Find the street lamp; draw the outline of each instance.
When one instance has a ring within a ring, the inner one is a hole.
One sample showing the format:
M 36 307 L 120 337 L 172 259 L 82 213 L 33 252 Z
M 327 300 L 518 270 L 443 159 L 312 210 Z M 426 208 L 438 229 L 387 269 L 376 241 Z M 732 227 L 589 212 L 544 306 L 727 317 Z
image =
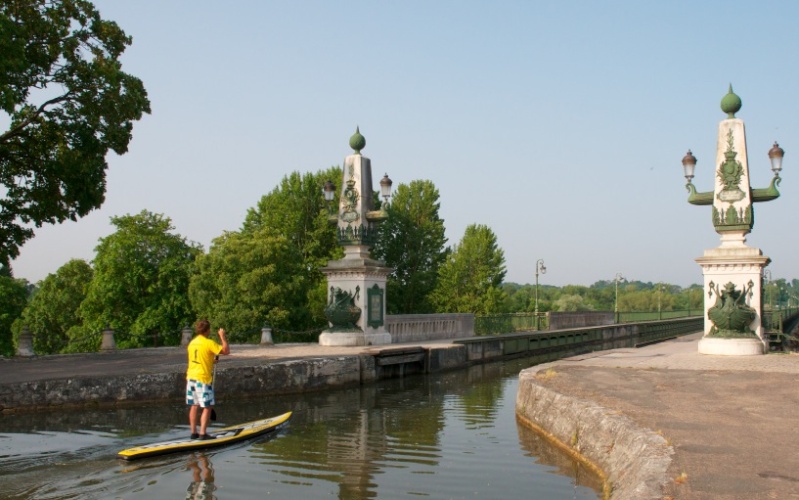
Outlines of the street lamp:
M 388 203 L 388 200 L 391 194 L 391 190 L 393 183 L 386 173 L 379 183 L 381 188 L 381 194 L 385 200 L 384 205 Z
M 721 239 L 718 247 L 705 250 L 704 255 L 695 260 L 703 269 L 705 299 L 704 335 L 697 349 L 703 354 L 744 355 L 764 354 L 769 348 L 768 336 L 762 320 L 763 302 L 747 303 L 748 299 L 762 295 L 762 272 L 770 260 L 761 250 L 746 245 L 746 236 L 752 231 L 755 219 L 754 204 L 775 200 L 780 197 L 779 187 L 784 151 L 776 142 L 767 152 L 773 176 L 769 185 L 764 188 L 752 188 L 750 181 L 750 172 L 744 121 L 736 116 L 742 106 L 742 100 L 733 91 L 731 86 L 720 102 L 721 110 L 728 116 L 719 123 L 715 158 L 711 163 L 714 182 L 712 191 L 698 192 L 692 181 L 698 161 L 690 150 L 682 159 L 689 204 L 712 207 L 710 220 Z M 716 280 L 723 280 L 724 291 L 719 290 Z M 660 314 L 663 289 L 658 296 Z
M 658 320 L 662 319 L 661 298 L 662 294 L 665 289 L 665 285 L 663 283 L 659 283 L 658 286 Z
M 773 312 L 773 300 L 772 302 L 773 297 L 770 285 L 772 281 L 772 274 L 770 270 L 766 269 L 763 273 L 763 277 L 765 282 L 765 286 L 768 294 L 768 299 L 770 308 Z
M 730 233 L 749 233 L 753 225 L 752 203 L 770 201 L 778 198 L 780 194 L 777 188 L 781 181 L 780 175 L 784 151 L 776 141 L 768 153 L 774 177 L 767 188 L 753 189 L 748 185 L 743 186 L 749 193 L 742 191 L 740 195 L 736 189 L 740 190 L 737 183 L 741 183 L 742 173 L 745 169 L 748 180 L 748 158 L 736 158 L 740 149 L 746 150 L 742 123 L 739 131 L 741 138 L 734 138 L 733 128 L 729 128 L 726 137 L 726 150 L 723 154 L 725 159 L 718 168 L 717 173 L 719 187 L 712 192 L 698 192 L 692 182 L 697 161 L 690 148 L 682 160 L 684 175 L 687 181 L 686 188 L 689 193 L 688 202 L 695 205 L 714 205 L 714 227 L 719 234 Z M 730 85 L 728 94 L 722 99 L 721 107 L 731 120 L 741 107 L 741 99 L 734 94 Z M 742 160 L 747 162 L 745 166 L 741 164 Z
M 329 216 L 333 214 L 332 206 L 332 202 L 334 198 L 336 187 L 334 183 L 330 180 L 327 180 L 324 185 L 322 190 L 324 198 L 327 203 Z
M 616 273 L 615 280 L 615 301 L 614 305 L 615 321 L 617 323 L 619 322 L 618 301 L 618 285 L 620 281 L 625 279 L 621 273 Z
M 546 268 L 543 259 L 539 259 L 536 261 L 535 274 L 535 314 L 536 330 L 540 329 L 539 328 L 539 298 L 538 294 L 539 280 L 539 272 L 544 275 L 546 272 Z

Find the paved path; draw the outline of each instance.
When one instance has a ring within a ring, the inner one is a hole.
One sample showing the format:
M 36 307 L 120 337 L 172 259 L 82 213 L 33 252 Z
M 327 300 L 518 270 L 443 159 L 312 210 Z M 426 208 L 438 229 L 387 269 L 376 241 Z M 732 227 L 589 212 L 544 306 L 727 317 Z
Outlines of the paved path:
M 565 395 L 594 402 L 627 415 L 642 427 L 662 434 L 675 450 L 664 498 L 687 499 L 799 499 L 799 354 L 771 354 L 763 356 L 716 356 L 699 354 L 697 348 L 701 333 L 677 339 L 636 349 L 629 348 L 598 352 L 562 360 L 539 367 L 555 374 L 541 383 Z
M 8 384 L 68 378 L 78 376 L 100 376 L 124 373 L 150 373 L 185 372 L 187 360 L 185 347 L 148 348 L 120 350 L 103 353 L 93 353 L 45 356 L 28 358 L 0 358 L 0 382 Z M 276 360 L 331 357 L 355 355 L 363 353 L 402 347 L 402 343 L 383 346 L 363 346 L 359 347 L 335 346 L 321 346 L 317 344 L 281 344 L 270 346 L 233 344 L 231 348 L 231 356 L 221 356 L 220 367 L 231 366 L 246 366 Z M 441 346 L 451 345 L 450 340 L 413 343 L 414 346 Z

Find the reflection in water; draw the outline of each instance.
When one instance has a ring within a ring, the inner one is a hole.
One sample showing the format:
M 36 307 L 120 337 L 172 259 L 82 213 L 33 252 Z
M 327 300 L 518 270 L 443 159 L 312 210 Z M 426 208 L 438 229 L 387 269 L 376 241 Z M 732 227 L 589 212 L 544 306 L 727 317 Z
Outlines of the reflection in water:
M 214 482 L 214 470 L 210 459 L 206 453 L 198 452 L 190 455 L 185 468 L 192 471 L 192 481 L 187 490 L 186 500 L 215 500 L 214 492 L 216 489 Z
M 230 425 L 291 411 L 295 412 L 288 426 L 275 434 L 203 453 L 169 455 L 127 463 L 115 459 L 115 453 L 124 447 L 186 436 L 185 407 L 181 404 L 136 408 L 0 417 L 0 496 L 43 499 L 91 498 L 258 498 L 269 496 L 284 498 L 391 498 L 417 496 L 436 498 L 509 498 L 524 492 L 535 498 L 597 499 L 602 486 L 597 478 L 525 427 L 516 424 L 515 397 L 519 370 L 530 364 L 509 362 L 478 366 L 445 374 L 411 377 L 333 391 L 218 401 L 219 426 Z M 44 433 L 60 435 L 59 441 L 44 439 Z M 46 460 L 47 466 L 36 465 Z
M 554 467 L 557 474 L 573 478 L 574 485 L 589 488 L 595 491 L 602 491 L 603 483 L 599 477 L 582 463 L 573 459 L 547 441 L 542 435 L 527 427 L 517 420 L 517 427 L 521 449 L 537 463 Z
M 481 493 L 501 497 L 520 488 L 544 491 L 554 487 L 541 477 L 562 481 L 561 476 L 577 476 L 570 498 L 596 498 L 602 482 L 576 462 L 544 441 L 530 429 L 515 425 L 515 401 L 516 377 L 517 369 L 496 364 L 477 366 L 462 371 L 415 379 L 385 381 L 375 385 L 336 392 L 333 401 L 297 410 L 291 424 L 292 429 L 282 439 L 255 446 L 254 454 L 271 473 L 282 477 L 281 482 L 310 492 L 329 482 L 336 485 L 338 498 L 375 498 L 387 493 L 424 496 L 466 497 Z M 530 456 L 537 458 L 532 465 L 523 459 Z M 531 465 L 539 474 L 530 475 Z M 548 498 L 560 498 L 556 493 Z

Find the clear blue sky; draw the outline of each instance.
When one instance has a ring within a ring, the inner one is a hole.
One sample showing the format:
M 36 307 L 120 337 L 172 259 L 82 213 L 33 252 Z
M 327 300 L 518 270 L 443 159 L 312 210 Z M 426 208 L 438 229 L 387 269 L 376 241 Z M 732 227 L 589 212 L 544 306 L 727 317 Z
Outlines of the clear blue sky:
M 780 199 L 755 205 L 755 226 L 747 241 L 771 257 L 773 278 L 799 278 L 796 228 L 791 214 L 799 213 L 799 116 L 794 99 L 799 73 L 799 39 L 795 32 L 799 1 L 416 1 L 217 1 L 96 0 L 103 17 L 116 21 L 134 40 L 122 58 L 125 70 L 143 79 L 154 111 L 135 125 L 129 154 L 109 157 L 107 201 L 102 208 L 79 221 L 41 228 L 12 264 L 16 276 L 37 282 L 73 258 L 92 259 L 98 239 L 113 232 L 109 217 L 148 210 L 170 216 L 178 233 L 207 247 L 225 230 L 238 230 L 248 210 L 290 171 L 314 171 L 340 164 L 349 153 L 348 140 L 357 124 L 368 142 L 363 154 L 371 158 L 376 180 L 387 172 L 396 184 L 429 178 L 438 188 L 449 245 L 459 242 L 468 224 L 488 224 L 506 254 L 507 281 L 532 284 L 536 259 L 543 258 L 549 271 L 540 277 L 542 284 L 590 284 L 622 273 L 627 279 L 688 285 L 701 282 L 701 269 L 693 260 L 720 243 L 711 223 L 710 207 L 689 206 L 680 160 L 690 147 L 699 161 L 694 182 L 700 191 L 712 191 L 717 125 L 724 117 L 718 105 L 730 82 L 742 100 L 753 188 L 766 187 L 771 179 L 767 153 L 775 139 L 786 150 Z

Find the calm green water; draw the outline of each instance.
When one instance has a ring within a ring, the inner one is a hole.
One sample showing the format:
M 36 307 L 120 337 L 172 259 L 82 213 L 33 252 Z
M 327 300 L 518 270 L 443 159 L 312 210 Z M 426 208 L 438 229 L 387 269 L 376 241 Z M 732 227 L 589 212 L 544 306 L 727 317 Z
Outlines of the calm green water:
M 273 498 L 481 498 L 596 499 L 601 485 L 594 476 L 516 422 L 514 410 L 518 371 L 527 365 L 516 362 L 481 366 L 437 376 L 415 376 L 351 389 L 244 401 L 220 400 L 217 407 L 220 427 L 290 411 L 294 412 L 290 425 L 273 435 L 229 447 L 201 453 L 171 455 L 131 462 L 118 461 L 114 456 L 120 449 L 188 434 L 184 405 L 163 405 L 132 409 L 8 416 L 0 417 L 0 498 L 42 499 L 101 498 L 141 499 L 204 498 L 232 499 Z

